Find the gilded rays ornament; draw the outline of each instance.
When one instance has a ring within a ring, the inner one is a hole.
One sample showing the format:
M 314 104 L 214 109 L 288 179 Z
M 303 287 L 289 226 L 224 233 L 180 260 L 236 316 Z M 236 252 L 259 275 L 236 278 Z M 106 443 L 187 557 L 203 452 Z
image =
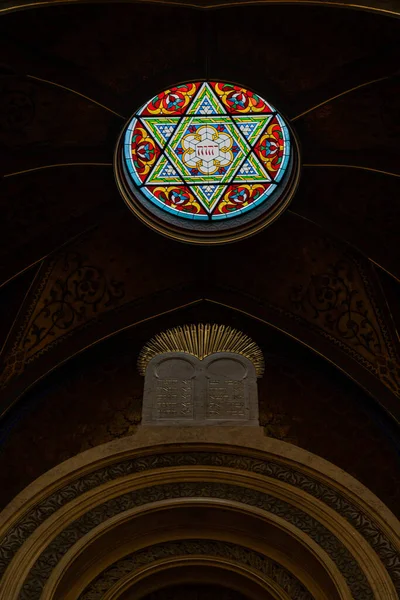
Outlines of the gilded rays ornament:
M 228 326 L 215 324 L 199 324 L 179 326 L 160 333 L 153 337 L 143 348 L 138 359 L 138 369 L 141 375 L 145 375 L 148 363 L 159 354 L 180 352 L 193 355 L 201 360 L 213 354 L 221 352 L 227 352 L 242 355 L 252 362 L 255 368 L 257 377 L 261 377 L 264 371 L 264 357 L 260 348 L 250 337 L 239 331 Z

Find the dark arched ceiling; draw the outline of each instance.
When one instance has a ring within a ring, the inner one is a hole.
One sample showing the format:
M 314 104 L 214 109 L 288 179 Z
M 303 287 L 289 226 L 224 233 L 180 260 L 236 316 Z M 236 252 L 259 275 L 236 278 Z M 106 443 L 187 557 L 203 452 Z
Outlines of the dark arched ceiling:
M 352 10 L 341 2 L 301 3 L 225 4 L 217 10 L 198 10 L 183 3 L 71 3 L 13 11 L 12 3 L 0 3 L 0 75 L 1 101 L 0 124 L 1 174 L 0 297 L 4 317 L 1 324 L 3 372 L 1 378 L 0 413 L 4 415 L 28 391 L 73 356 L 90 351 L 104 339 L 137 326 L 169 313 L 176 314 L 184 306 L 207 306 L 209 320 L 218 306 L 251 320 L 257 338 L 257 322 L 284 342 L 293 344 L 335 367 L 338 378 L 350 378 L 365 397 L 372 396 L 394 421 L 400 421 L 400 379 L 397 328 L 400 272 L 399 143 L 400 124 L 398 106 L 400 86 L 398 63 L 399 27 L 394 1 L 370 0 L 362 10 Z M 303 169 L 300 186 L 286 214 L 268 229 L 249 240 L 217 248 L 197 248 L 162 238 L 141 225 L 125 206 L 116 189 L 112 167 L 115 142 L 127 118 L 145 99 L 176 81 L 212 77 L 242 82 L 269 99 L 292 123 L 301 144 Z

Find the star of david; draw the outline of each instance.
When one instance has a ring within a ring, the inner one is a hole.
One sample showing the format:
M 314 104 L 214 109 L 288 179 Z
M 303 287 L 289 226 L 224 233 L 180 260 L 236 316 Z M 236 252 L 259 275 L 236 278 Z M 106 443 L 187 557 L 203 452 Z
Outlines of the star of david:
M 211 181 L 220 183 L 224 183 L 231 180 L 241 164 L 251 149 L 244 137 L 239 135 L 233 121 L 228 117 L 194 117 L 181 120 L 181 124 L 173 135 L 169 144 L 165 149 L 166 155 L 177 170 L 185 182 L 191 184 L 205 184 Z
M 220 218 L 228 214 L 222 213 L 217 215 L 215 210 L 223 200 L 224 194 L 230 193 L 230 211 L 244 211 L 241 205 L 247 197 L 242 185 L 250 186 L 248 194 L 254 194 L 258 204 L 271 193 L 276 183 L 268 163 L 269 141 L 261 143 L 269 124 L 274 117 L 273 110 L 265 103 L 265 112 L 239 112 L 244 110 L 246 97 L 241 91 L 225 101 L 213 88 L 214 83 L 197 84 L 195 92 L 184 113 L 166 114 L 163 107 L 157 112 L 155 103 L 150 102 L 152 111 L 146 112 L 146 104 L 137 115 L 137 125 L 146 129 L 158 149 L 157 158 L 144 180 L 142 176 L 140 187 L 147 197 L 160 206 L 160 189 L 165 199 L 169 192 L 176 195 L 178 188 L 183 191 L 186 199 L 192 193 L 191 206 L 198 202 L 200 209 L 194 217 L 192 213 L 185 214 L 180 204 L 176 203 L 174 208 L 169 204 L 162 207 L 170 212 L 181 210 L 185 218 Z M 233 102 L 231 98 L 240 98 L 242 103 Z M 265 102 L 257 96 L 255 102 Z M 166 110 L 174 109 L 166 104 Z

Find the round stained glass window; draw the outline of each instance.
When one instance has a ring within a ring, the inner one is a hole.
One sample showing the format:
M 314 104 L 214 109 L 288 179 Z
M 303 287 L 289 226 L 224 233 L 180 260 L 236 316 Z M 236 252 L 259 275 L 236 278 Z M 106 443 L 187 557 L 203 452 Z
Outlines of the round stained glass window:
M 245 237 L 267 225 L 278 216 L 289 202 L 298 178 L 297 144 L 285 121 L 273 106 L 257 94 L 238 85 L 212 81 L 183 83 L 163 91 L 141 106 L 130 120 L 120 138 L 115 161 L 118 184 L 127 203 L 138 216 L 153 228 L 178 239 L 200 243 L 217 243 Z

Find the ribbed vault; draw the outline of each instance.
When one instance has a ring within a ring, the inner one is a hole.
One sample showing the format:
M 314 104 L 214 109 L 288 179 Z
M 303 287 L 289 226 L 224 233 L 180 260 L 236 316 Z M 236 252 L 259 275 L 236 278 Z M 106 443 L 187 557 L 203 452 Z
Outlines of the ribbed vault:
M 396 298 L 398 282 L 397 206 L 398 184 L 398 122 L 394 98 L 398 97 L 398 68 L 395 49 L 398 44 L 398 22 L 393 2 L 363 2 L 363 10 L 350 10 L 346 3 L 268 2 L 255 5 L 223 4 L 218 11 L 198 11 L 184 4 L 50 2 L 35 8 L 31 3 L 4 2 L 0 25 L 2 58 L 1 83 L 3 111 L 0 141 L 3 152 L 2 208 L 4 216 L 0 246 L 2 291 L 8 324 L 3 334 L 2 415 L 31 386 L 62 362 L 105 337 L 161 312 L 156 308 L 141 313 L 138 303 L 150 307 L 154 297 L 169 293 L 175 300 L 165 310 L 203 299 L 218 301 L 267 321 L 326 357 L 371 393 L 398 421 L 399 372 Z M 112 165 L 116 140 L 130 114 L 156 91 L 183 79 L 212 76 L 246 82 L 267 96 L 291 122 L 301 143 L 303 181 L 287 213 L 265 232 L 244 243 L 208 251 L 168 242 L 140 225 L 123 204 L 113 180 Z M 229 49 L 240 21 L 240 52 Z M 389 277 L 395 295 L 385 289 L 384 277 Z M 167 269 L 159 264 L 160 256 L 169 256 Z M 122 317 L 133 303 L 135 316 Z M 199 291 L 185 294 L 188 285 Z
M 0 600 L 167 600 L 169 593 L 196 595 L 191 586 L 205 585 L 211 598 L 220 584 L 220 600 L 395 600 L 400 595 L 399 526 L 400 502 L 400 360 L 399 131 L 399 8 L 397 0 L 301 0 L 158 2 L 0 1 L 0 151 L 1 155 L 0 226 L 0 457 L 1 485 L 0 550 Z M 135 109 L 159 91 L 181 81 L 212 78 L 240 82 L 264 96 L 285 116 L 301 146 L 301 181 L 288 209 L 265 231 L 236 244 L 200 248 L 162 237 L 141 224 L 126 208 L 114 180 L 113 157 L 118 137 Z M 200 323 L 218 323 L 252 338 L 262 354 L 266 370 L 258 383 L 260 426 L 247 431 L 226 427 L 207 429 L 148 428 L 141 426 L 143 379 L 136 367 L 141 349 L 161 332 Z

